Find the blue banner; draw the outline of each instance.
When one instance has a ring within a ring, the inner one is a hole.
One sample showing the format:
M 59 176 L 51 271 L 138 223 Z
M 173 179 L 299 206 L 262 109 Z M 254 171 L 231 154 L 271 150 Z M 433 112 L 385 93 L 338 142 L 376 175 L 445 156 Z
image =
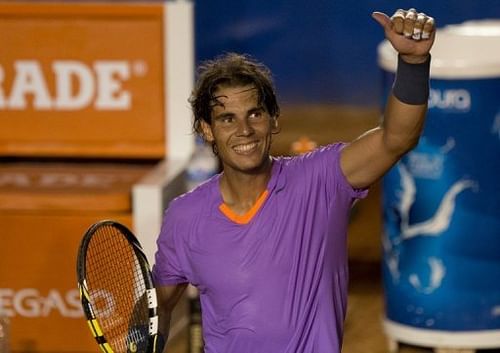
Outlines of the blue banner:
M 415 8 L 436 17 L 438 27 L 474 19 L 489 18 L 500 18 L 500 0 L 464 1 L 450 0 L 432 1 L 417 0 L 385 1 L 365 0 L 347 1 L 318 0 L 314 1 L 292 0 L 265 0 L 243 1 L 213 0 L 209 1 L 196 1 L 196 54 L 198 62 L 212 58 L 224 52 L 233 51 L 251 54 L 264 63 L 273 71 L 280 102 L 293 104 L 316 103 L 329 103 L 347 105 L 376 106 L 381 93 L 376 47 L 384 37 L 383 29 L 371 18 L 372 11 L 381 11 L 391 15 L 399 8 Z

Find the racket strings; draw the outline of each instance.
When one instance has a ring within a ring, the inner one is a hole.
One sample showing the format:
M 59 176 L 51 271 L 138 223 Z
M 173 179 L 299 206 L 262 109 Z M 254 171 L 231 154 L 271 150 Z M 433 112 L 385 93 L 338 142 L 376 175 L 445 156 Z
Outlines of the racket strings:
M 116 352 L 129 352 L 131 343 L 135 344 L 138 352 L 143 351 L 141 346 L 146 345 L 148 332 L 148 304 L 146 292 L 146 286 L 139 261 L 131 245 L 118 229 L 111 226 L 100 227 L 92 237 L 87 251 L 86 266 L 87 271 L 86 278 L 90 299 L 95 315 L 105 334 L 106 339 Z

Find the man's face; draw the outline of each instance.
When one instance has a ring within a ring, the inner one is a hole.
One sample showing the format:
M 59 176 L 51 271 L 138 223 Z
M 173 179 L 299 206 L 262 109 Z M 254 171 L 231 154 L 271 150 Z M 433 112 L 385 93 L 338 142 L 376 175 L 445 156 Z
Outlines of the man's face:
M 276 119 L 270 116 L 263 106 L 258 103 L 258 93 L 254 85 L 229 87 L 221 86 L 215 92 L 210 125 L 202 120 L 202 127 L 206 140 L 215 143 L 225 171 L 231 170 L 242 172 L 259 172 L 269 160 L 272 133 L 276 128 Z

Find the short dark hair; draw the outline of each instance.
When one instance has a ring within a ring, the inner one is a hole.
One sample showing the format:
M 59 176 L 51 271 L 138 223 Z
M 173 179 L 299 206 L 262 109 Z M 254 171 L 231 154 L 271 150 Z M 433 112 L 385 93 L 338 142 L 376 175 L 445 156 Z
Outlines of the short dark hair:
M 264 65 L 258 62 L 248 55 L 233 53 L 226 53 L 211 60 L 203 62 L 199 67 L 198 72 L 198 78 L 193 91 L 189 100 L 194 114 L 193 128 L 194 132 L 201 134 L 201 121 L 203 120 L 210 124 L 211 120 L 211 114 L 214 103 L 214 93 L 221 86 L 227 86 L 254 85 L 258 93 L 258 101 L 272 117 L 278 117 L 280 113 L 280 109 L 278 104 L 270 70 Z

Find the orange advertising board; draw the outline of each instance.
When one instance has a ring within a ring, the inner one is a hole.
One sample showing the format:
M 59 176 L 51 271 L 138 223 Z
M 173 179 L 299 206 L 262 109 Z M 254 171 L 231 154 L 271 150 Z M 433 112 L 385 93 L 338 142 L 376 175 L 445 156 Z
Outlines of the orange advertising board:
M 0 222 L 2 230 L 0 238 L 0 311 L 10 319 L 10 347 L 12 351 L 63 352 L 97 352 L 98 348 L 89 330 L 80 305 L 76 276 L 76 256 L 79 244 L 86 229 L 100 219 L 113 219 L 132 227 L 131 197 L 131 186 L 151 170 L 151 166 L 142 164 L 70 164 L 3 163 L 0 167 Z
M 0 260 L 0 308 L 10 319 L 10 348 L 12 352 L 100 352 L 83 316 L 79 300 L 79 294 L 76 284 L 76 254 L 81 237 L 85 231 L 96 219 L 97 214 L 61 214 L 53 212 L 29 215 L 29 222 L 26 221 L 26 213 L 1 213 L 0 218 L 4 234 L 11 235 L 1 239 Z M 98 217 L 112 218 L 124 223 L 130 223 L 130 217 L 122 213 L 107 212 L 101 213 Z
M 2 48 L 0 56 L 0 156 L 48 156 L 142 158 L 161 158 L 165 156 L 164 49 L 164 4 L 130 3 L 121 4 L 87 3 L 0 3 L 0 40 Z
M 150 224 L 139 219 L 132 207 L 139 208 L 132 199 L 132 190 L 153 168 L 158 160 L 166 158 L 181 165 L 191 152 L 193 143 L 189 128 L 191 115 L 186 100 L 192 87 L 192 8 L 189 1 L 92 3 L 88 2 L 4 2 L 0 1 L 0 227 L 0 311 L 11 320 L 10 349 L 15 352 L 99 352 L 80 307 L 76 279 L 76 255 L 83 232 L 93 223 L 102 219 L 114 219 L 132 228 L 132 223 Z M 161 204 L 145 202 L 149 211 L 161 214 Z

